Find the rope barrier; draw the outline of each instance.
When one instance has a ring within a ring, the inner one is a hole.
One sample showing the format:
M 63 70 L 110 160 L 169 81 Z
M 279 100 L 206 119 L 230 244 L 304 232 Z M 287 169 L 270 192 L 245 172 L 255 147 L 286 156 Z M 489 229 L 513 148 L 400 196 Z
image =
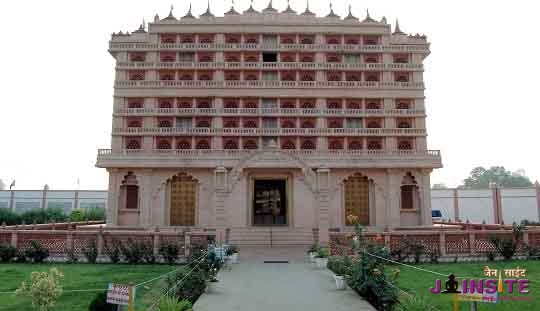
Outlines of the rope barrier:
M 180 266 L 179 268 L 173 270 L 159 276 L 146 281 L 142 282 L 138 284 L 134 285 L 134 287 L 139 287 L 146 284 L 159 279 L 165 276 L 178 271 L 185 268 L 184 266 Z
M 152 304 L 148 310 L 154 310 L 154 308 L 158 305 L 161 298 L 165 296 L 170 294 L 170 292 L 183 282 L 201 263 L 207 254 L 207 252 L 206 252 L 196 261 L 198 261 L 196 265 L 181 279 L 173 286 L 167 290 L 164 294 L 160 295 L 156 301 Z

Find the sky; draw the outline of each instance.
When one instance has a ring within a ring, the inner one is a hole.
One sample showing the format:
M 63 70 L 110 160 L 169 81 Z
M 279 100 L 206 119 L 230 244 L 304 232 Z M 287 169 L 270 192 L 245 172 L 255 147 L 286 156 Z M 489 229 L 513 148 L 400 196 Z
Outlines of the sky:
M 156 13 L 165 18 L 172 3 L 176 17 L 184 16 L 190 1 L 125 0 L 103 1 L 0 1 L 0 19 L 4 25 L 0 55 L 0 176 L 8 186 L 15 179 L 17 189 L 42 189 L 46 183 L 53 189 L 107 189 L 108 176 L 104 169 L 94 167 L 98 148 L 110 148 L 114 61 L 107 51 L 111 32 L 136 30 L 144 17 L 149 22 Z M 372 17 L 378 20 L 384 15 L 393 25 L 397 17 L 403 32 L 426 34 L 431 44 L 431 53 L 425 61 L 426 105 L 429 149 L 441 149 L 444 168 L 435 170 L 432 175 L 432 183 L 444 183 L 449 186 L 458 186 L 475 166 L 501 165 L 512 171 L 523 169 L 533 182 L 540 179 L 539 147 L 540 113 L 537 91 L 540 71 L 539 53 L 540 45 L 537 17 L 540 4 L 531 0 L 499 1 L 366 0 L 358 1 L 333 0 L 334 12 L 345 17 L 348 4 L 352 4 L 354 15 L 363 19 L 368 8 Z M 310 9 L 320 16 L 329 13 L 329 0 L 310 0 Z M 218 16 L 229 8 L 231 1 L 210 0 L 212 11 Z M 193 1 L 193 12 L 196 16 L 206 10 L 206 1 Z M 291 0 L 291 6 L 298 11 L 305 10 L 305 0 Z M 249 7 L 249 0 L 235 0 L 235 6 L 239 12 Z M 254 8 L 261 10 L 268 5 L 268 0 L 254 0 Z M 284 10 L 287 0 L 274 0 L 274 7 Z

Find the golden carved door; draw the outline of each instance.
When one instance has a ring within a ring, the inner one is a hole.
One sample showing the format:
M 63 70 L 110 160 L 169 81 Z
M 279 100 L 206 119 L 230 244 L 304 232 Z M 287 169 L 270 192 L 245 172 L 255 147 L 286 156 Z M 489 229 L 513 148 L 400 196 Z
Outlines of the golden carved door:
M 196 190 L 197 182 L 191 177 L 186 174 L 177 174 L 170 181 L 170 226 L 195 226 L 196 199 Z
M 345 219 L 346 225 L 354 225 L 354 222 L 364 225 L 369 225 L 369 181 L 366 177 L 359 174 L 355 174 L 347 179 L 344 183 Z M 347 217 L 351 215 L 356 216 L 355 218 Z

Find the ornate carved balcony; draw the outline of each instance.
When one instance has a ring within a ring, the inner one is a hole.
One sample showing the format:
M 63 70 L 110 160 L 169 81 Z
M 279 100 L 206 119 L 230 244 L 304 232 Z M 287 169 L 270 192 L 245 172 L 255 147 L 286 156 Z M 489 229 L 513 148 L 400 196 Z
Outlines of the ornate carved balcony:
M 332 168 L 364 168 L 406 168 L 412 166 L 422 168 L 437 168 L 442 166 L 439 150 L 415 151 L 406 151 L 398 150 L 394 151 L 378 150 L 339 150 L 333 151 L 311 150 L 291 150 L 269 149 L 245 150 L 180 150 L 176 149 L 164 150 L 125 150 L 113 153 L 111 149 L 98 149 L 97 167 L 113 167 L 130 165 L 128 167 L 171 167 L 178 166 L 201 167 L 215 167 L 221 163 L 227 167 L 235 166 L 241 161 L 258 154 L 265 155 L 262 162 L 269 162 L 284 167 L 293 167 L 297 164 L 295 160 L 300 159 L 312 167 L 318 167 L 322 165 Z M 264 166 L 269 163 L 259 163 Z
M 356 89 L 360 88 L 373 89 L 417 89 L 424 90 L 424 82 L 400 82 L 384 81 L 380 82 L 358 81 L 214 81 L 206 81 L 190 80 L 186 81 L 174 80 L 144 80 L 140 81 L 124 80 L 114 82 L 117 89 L 146 88 L 334 88 L 352 88 Z
M 318 63 L 296 62 L 276 62 L 272 63 L 258 62 L 156 62 L 117 62 L 117 68 L 122 70 L 137 69 L 194 69 L 214 69 L 218 70 L 229 69 L 236 69 L 240 70 L 259 69 L 296 70 L 367 70 L 390 71 L 399 71 L 403 70 L 410 71 L 423 71 L 423 64 L 401 63 Z
M 429 48 L 427 44 L 409 45 L 350 45 L 345 44 L 341 45 L 319 44 L 279 44 L 271 47 L 267 47 L 262 44 L 238 44 L 216 43 L 209 44 L 203 43 L 173 43 L 169 44 L 163 43 L 131 43 L 109 42 L 109 52 L 136 51 L 176 50 L 181 51 L 255 51 L 270 48 L 277 51 L 288 51 L 337 52 L 356 52 L 360 53 L 369 52 L 386 52 L 391 53 L 404 52 L 429 53 Z
M 386 110 L 380 109 L 325 109 L 281 108 L 224 108 L 220 109 L 212 108 L 128 108 L 124 109 L 120 109 L 115 112 L 115 116 L 153 116 L 157 115 L 162 116 L 233 116 L 333 116 L 356 117 L 382 117 L 387 116 L 410 117 L 425 117 L 425 111 L 420 109 L 390 109 Z
M 130 135 L 138 136 L 143 135 L 175 136 L 180 135 L 227 136 L 322 136 L 345 136 L 349 135 L 354 136 L 426 136 L 426 129 L 420 128 L 200 128 L 151 127 L 147 128 L 114 128 L 112 134 L 125 136 Z

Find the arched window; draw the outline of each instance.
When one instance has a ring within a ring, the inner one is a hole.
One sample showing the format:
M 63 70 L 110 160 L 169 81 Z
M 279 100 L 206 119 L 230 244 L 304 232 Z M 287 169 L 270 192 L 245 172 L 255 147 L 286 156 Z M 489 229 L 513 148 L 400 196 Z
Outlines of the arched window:
M 189 99 L 182 99 L 178 101 L 178 108 L 191 108 L 192 106 L 192 101 Z
M 314 38 L 312 37 L 302 37 L 300 41 L 302 45 L 303 44 L 314 44 Z
M 335 63 L 340 62 L 340 58 L 339 55 L 333 54 L 328 54 L 326 58 L 327 58 L 327 62 L 331 63 Z
M 284 62 L 294 62 L 295 60 L 295 58 L 291 55 L 285 55 L 281 57 L 281 61 Z
M 258 149 L 258 146 L 255 140 L 248 140 L 244 142 L 243 148 L 251 150 Z
M 178 142 L 177 143 L 177 149 L 191 149 L 191 142 L 185 139 L 183 139 Z
M 314 57 L 311 55 L 303 55 L 300 57 L 300 61 L 306 63 L 312 63 L 314 61 Z
M 157 149 L 171 149 L 171 143 L 167 140 L 159 140 L 157 145 Z
M 292 150 L 296 149 L 296 145 L 294 141 L 289 139 L 286 139 L 282 144 L 282 149 L 291 150 Z
M 361 109 L 361 102 L 357 101 L 348 101 L 347 104 L 347 108 L 350 109 Z
M 138 81 L 139 80 L 143 80 L 145 79 L 144 72 L 131 72 L 129 76 L 130 80 Z
M 343 144 L 341 140 L 330 140 L 328 148 L 331 150 L 338 150 L 343 149 Z
M 406 121 L 400 121 L 398 125 L 398 128 L 410 128 L 411 126 L 410 122 Z
M 311 73 L 303 73 L 301 76 L 301 81 L 307 81 L 305 82 L 314 81 L 315 79 L 315 75 Z
M 315 143 L 311 140 L 306 140 L 302 142 L 301 149 L 312 150 L 316 149 L 316 147 Z
M 135 62 L 140 62 L 145 61 L 146 55 L 145 53 L 130 53 L 130 61 Z
M 139 128 L 142 127 L 142 124 L 140 120 L 131 120 L 129 121 L 128 122 L 127 127 Z
M 303 109 L 314 109 L 315 107 L 315 102 L 310 100 L 303 100 L 305 101 L 301 101 L 300 106 Z
M 258 107 L 257 102 L 257 100 L 244 100 L 243 104 L 244 108 L 256 108 Z
M 329 73 L 327 74 L 328 80 L 329 81 L 341 81 L 341 74 L 339 73 Z
M 211 108 L 211 101 L 206 99 L 198 99 L 196 105 L 197 103 L 197 108 Z
M 414 176 L 409 172 L 403 177 L 401 188 L 401 209 L 415 209 L 417 204 L 416 204 L 418 197 L 418 190 L 417 183 Z
M 194 36 L 188 35 L 183 35 L 181 38 L 181 43 L 194 43 L 195 41 L 195 40 Z
M 327 102 L 327 108 L 330 109 L 341 109 L 342 107 L 342 105 L 341 101 L 337 100 L 330 100 L 328 101 Z
M 141 149 L 141 146 L 139 140 L 137 140 L 131 139 L 133 140 L 129 140 L 126 146 L 126 149 L 136 150 Z
M 211 74 L 207 73 L 200 73 L 199 76 L 199 80 L 202 81 L 207 81 L 212 80 L 212 78 Z
M 247 62 L 258 62 L 258 57 L 254 55 L 246 55 L 244 59 Z
M 409 77 L 408 74 L 397 74 L 395 80 L 397 82 L 407 82 L 409 81 Z
M 210 120 L 209 120 L 203 119 L 205 120 L 198 120 L 197 123 L 197 127 L 202 128 L 209 128 L 211 127 L 211 123 Z
M 174 73 L 166 72 L 164 73 L 160 73 L 160 80 L 174 80 L 175 76 L 174 78 Z
M 160 54 L 160 61 L 163 62 L 174 62 L 175 60 L 175 56 L 174 52 L 173 54 L 166 53 L 168 54 L 163 53 L 165 54 Z
M 369 128 L 381 128 L 379 121 L 370 121 L 368 122 L 366 127 Z
M 161 37 L 161 43 L 175 43 L 176 41 L 176 35 L 172 34 L 162 34 Z
M 250 73 L 246 75 L 245 80 L 248 81 L 257 81 L 258 79 L 258 75 L 253 73 Z
M 173 105 L 172 100 L 167 99 L 163 99 L 158 101 L 159 108 L 165 108 L 169 109 L 172 108 Z
M 343 126 L 343 121 L 338 119 L 333 119 L 328 121 L 328 128 L 342 128 Z
M 361 81 L 361 74 L 359 73 L 348 73 L 346 76 L 346 80 L 349 81 Z
M 339 38 L 333 37 L 327 39 L 327 44 L 333 44 L 331 45 L 340 44 L 340 42 Z
M 128 103 L 128 108 L 143 108 L 142 100 L 129 100 Z
M 281 128 L 295 128 L 295 122 L 291 120 L 283 120 L 281 123 Z
M 283 44 L 294 44 L 295 42 L 295 41 L 294 37 L 282 37 L 281 42 Z
M 315 128 L 315 122 L 312 120 L 303 120 L 301 123 L 301 128 Z
M 200 56 L 199 61 L 200 62 L 212 62 L 213 60 L 213 59 L 212 55 L 204 54 Z
M 193 74 L 191 73 L 184 73 L 180 74 L 179 80 L 185 81 L 189 81 L 193 80 Z
M 239 108 L 239 101 L 235 99 L 226 99 L 224 103 L 224 108 Z
M 224 149 L 238 149 L 238 143 L 234 140 L 226 140 L 224 144 Z
M 372 140 L 373 141 L 368 141 L 367 149 L 370 150 L 380 150 L 382 149 L 382 145 L 381 145 L 380 141 Z
M 224 123 L 223 127 L 226 128 L 236 128 L 238 127 L 238 123 L 237 120 L 225 120 Z
M 365 63 L 378 63 L 378 57 L 375 55 L 369 55 L 365 57 L 364 60 Z
M 138 203 L 139 199 L 138 192 L 139 188 L 136 176 L 132 172 L 128 172 L 128 174 L 124 176 L 124 180 L 122 182 L 121 187 L 122 197 L 125 201 L 124 202 L 124 208 L 129 209 L 138 209 Z
M 410 108 L 410 104 L 408 102 L 404 101 L 399 101 L 396 106 L 396 109 L 408 109 Z
M 214 40 L 213 36 L 207 35 L 209 36 L 200 37 L 200 43 L 213 43 L 213 38 Z
M 378 82 L 379 80 L 379 74 L 373 73 L 367 73 L 366 75 L 366 79 L 364 79 L 368 82 Z
M 280 80 L 285 81 L 295 81 L 296 79 L 296 74 L 291 72 L 286 72 L 288 73 L 283 73 L 282 75 L 282 79 Z
M 243 127 L 246 128 L 257 128 L 257 121 L 253 120 L 245 120 L 243 124 Z
M 295 108 L 296 106 L 296 105 L 295 101 L 291 100 L 282 100 L 280 104 L 281 108 Z
M 196 145 L 196 149 L 210 149 L 210 144 L 208 140 L 199 140 Z
M 238 55 L 226 55 L 225 57 L 225 61 L 228 62 L 240 62 L 240 56 Z
M 237 73 L 227 73 L 225 76 L 225 80 L 230 81 L 238 81 L 240 79 L 240 75 Z
M 412 145 L 410 141 L 400 141 L 398 144 L 398 149 L 401 150 L 413 150 Z
M 158 127 L 163 128 L 168 128 L 172 127 L 172 123 L 171 120 L 159 120 Z
M 240 43 L 240 36 L 238 35 L 226 35 L 225 40 L 226 43 L 231 44 L 236 44 Z
M 377 102 L 367 102 L 366 105 L 366 109 L 380 109 L 380 104 Z
M 348 149 L 351 150 L 361 150 L 362 148 L 362 142 L 357 140 L 352 140 L 354 141 L 349 141 L 349 145 Z
M 345 40 L 345 44 L 352 45 L 358 45 L 359 43 L 359 38 L 353 37 L 346 37 Z
M 247 37 L 245 40 L 246 43 L 250 44 L 254 44 L 258 43 L 258 38 L 256 37 Z

